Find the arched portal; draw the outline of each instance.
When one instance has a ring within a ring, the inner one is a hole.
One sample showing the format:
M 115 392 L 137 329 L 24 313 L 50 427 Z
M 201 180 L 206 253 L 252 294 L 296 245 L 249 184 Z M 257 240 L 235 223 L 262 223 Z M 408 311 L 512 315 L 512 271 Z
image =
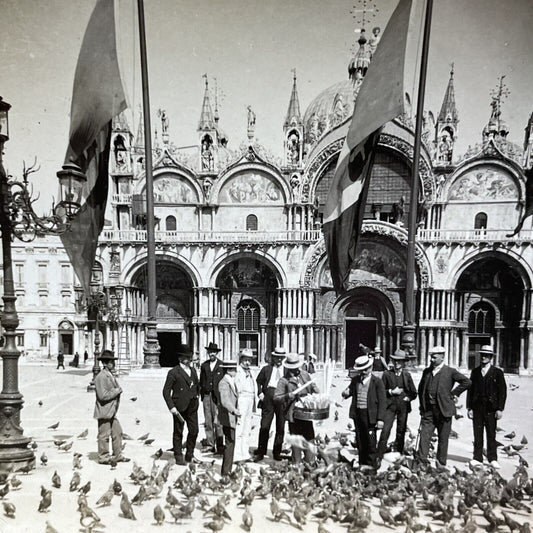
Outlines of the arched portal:
M 235 354 L 243 348 L 249 348 L 253 351 L 255 359 L 252 363 L 256 365 L 265 358 L 265 354 L 270 352 L 275 342 L 275 319 L 277 315 L 277 295 L 278 283 L 276 275 L 269 265 L 255 257 L 246 256 L 237 258 L 223 266 L 216 278 L 215 284 L 218 290 L 218 306 L 223 324 L 222 340 L 226 354 Z
M 193 282 L 189 274 L 179 265 L 169 259 L 159 258 L 156 261 L 156 312 L 158 340 L 161 348 L 160 357 L 160 366 L 175 366 L 177 362 L 175 351 L 176 345 L 180 343 L 192 344 L 192 329 L 191 325 L 193 314 Z M 134 315 L 147 316 L 146 310 L 147 302 L 147 268 L 144 264 L 132 278 L 132 287 L 138 296 L 134 301 L 134 305 L 142 308 L 133 310 Z
M 497 356 L 496 363 L 501 365 L 508 371 L 518 371 L 521 359 L 521 339 L 523 335 L 521 325 L 524 303 L 525 286 L 520 266 L 514 262 L 499 257 L 488 255 L 473 262 L 462 272 L 457 281 L 456 290 L 460 295 L 462 311 L 461 320 L 467 325 L 466 338 L 468 358 L 468 366 L 471 368 L 479 363 L 479 350 L 482 345 L 489 344 L 494 346 Z

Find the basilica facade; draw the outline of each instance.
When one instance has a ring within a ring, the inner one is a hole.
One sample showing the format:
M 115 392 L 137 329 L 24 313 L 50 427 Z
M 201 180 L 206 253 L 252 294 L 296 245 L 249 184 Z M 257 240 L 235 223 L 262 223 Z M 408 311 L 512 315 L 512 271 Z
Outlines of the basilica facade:
M 325 89 L 301 113 L 295 76 L 285 120 L 281 121 L 285 139 L 278 158 L 255 140 L 255 112 L 249 107 L 245 141 L 233 147 L 224 131 L 206 79 L 195 147 L 177 148 L 169 137 L 167 113 L 161 112 L 160 138 L 154 142 L 153 164 L 156 240 L 157 330 L 163 366 L 175 365 L 174 346 L 179 342 L 189 343 L 202 359 L 208 342 L 217 342 L 225 358 L 234 357 L 240 348 L 251 347 L 260 366 L 276 345 L 298 353 L 315 353 L 320 361 L 332 359 L 345 369 L 352 365 L 362 346 L 380 346 L 387 355 L 399 347 L 405 300 L 407 230 L 414 137 L 414 118 L 409 111 L 385 126 L 378 144 L 357 258 L 350 273 L 347 292 L 339 296 L 333 291 L 321 229 L 323 207 L 353 112 L 355 96 L 372 56 L 372 39 L 368 44 L 362 35 L 347 78 Z M 501 90 L 487 104 L 487 125 L 480 125 L 480 137 L 464 154 L 456 153 L 455 144 L 460 133 L 453 70 L 447 84 L 443 81 L 443 101 L 439 114 L 426 113 L 419 170 L 420 189 L 416 254 L 417 333 L 416 362 L 425 365 L 429 348 L 444 344 L 449 364 L 471 368 L 481 345 L 493 344 L 499 365 L 509 372 L 527 372 L 533 370 L 533 268 L 532 223 L 510 237 L 525 208 L 526 172 L 531 166 L 533 120 L 527 124 L 524 147 L 508 141 L 508 129 L 503 119 Z M 114 122 L 110 168 L 110 189 L 105 227 L 101 234 L 93 276 L 104 285 L 125 288 L 114 329 L 103 321 L 100 335 L 107 348 L 112 342 L 125 369 L 142 365 L 147 306 L 144 135 L 142 125 L 135 132 L 121 115 Z M 75 311 L 71 268 L 60 245 L 34 244 L 33 251 L 17 246 L 14 263 L 37 269 L 36 288 L 18 280 L 18 295 L 36 300 L 37 308 L 22 304 L 21 314 L 27 333 L 21 344 L 29 354 L 38 349 L 29 345 L 56 338 L 54 349 L 92 353 L 94 325 L 81 310 Z M 49 273 L 62 272 L 43 281 L 38 264 L 49 264 Z M 44 284 L 54 299 L 43 298 Z

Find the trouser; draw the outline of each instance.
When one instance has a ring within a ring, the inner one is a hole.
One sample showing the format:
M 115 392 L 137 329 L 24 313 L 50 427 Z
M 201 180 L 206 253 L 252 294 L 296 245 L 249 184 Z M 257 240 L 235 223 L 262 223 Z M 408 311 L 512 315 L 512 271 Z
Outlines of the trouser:
M 64 369 L 65 369 L 64 364 L 63 362 L 58 362 L 56 370 L 57 369 L 61 368 L 60 367 Z
M 218 421 L 218 407 L 213 393 L 209 393 L 203 397 L 203 406 L 205 425 L 205 432 L 207 444 L 208 446 L 213 448 L 219 443 L 222 436 L 222 427 Z
M 109 459 L 109 439 L 111 436 L 112 449 L 113 457 L 117 458 L 121 455 L 122 449 L 122 428 L 117 418 L 114 417 L 110 419 L 98 419 L 98 433 L 97 437 L 98 447 L 98 460 L 100 461 Z
M 225 441 L 225 447 L 223 455 L 222 465 L 221 470 L 221 475 L 227 475 L 231 472 L 233 463 L 235 446 L 236 431 L 234 427 L 224 426 L 222 428 Z
M 236 428 L 235 449 L 234 461 L 244 461 L 250 459 L 249 448 L 249 440 L 251 429 L 253 409 L 255 398 L 251 395 L 246 395 L 238 397 L 238 409 L 241 415 L 238 419 Z
M 354 422 L 356 433 L 356 440 L 359 457 L 359 465 L 368 465 L 377 468 L 378 464 L 377 442 L 376 435 L 376 426 L 370 424 L 367 409 L 361 409 L 357 408 Z
M 421 415 L 420 438 L 418 452 L 418 459 L 424 462 L 427 461 L 431 439 L 436 428 L 438 433 L 437 460 L 440 464 L 445 465 L 447 460 L 448 444 L 451 429 L 452 417 L 444 417 L 437 404 L 432 404 L 430 410 L 423 411 Z
M 196 441 L 198 434 L 198 418 L 197 413 L 199 404 L 197 399 L 192 399 L 185 411 L 179 411 L 185 422 L 186 423 L 181 422 L 177 416 L 173 416 L 173 448 L 175 459 L 183 457 L 182 447 L 183 433 L 185 423 L 187 426 L 188 433 L 186 441 L 186 458 L 192 458 Z
M 299 435 L 303 437 L 308 441 L 312 441 L 315 437 L 314 428 L 312 421 L 295 419 L 294 421 L 288 423 L 289 431 L 290 435 Z M 301 463 L 301 456 L 302 448 L 295 446 L 291 446 L 292 452 L 292 461 L 295 463 Z M 306 448 L 303 450 L 304 454 L 304 458 L 306 462 L 311 463 L 315 461 L 315 454 L 309 449 Z
M 473 409 L 473 422 L 474 444 L 474 449 L 473 458 L 479 462 L 483 462 L 483 443 L 484 437 L 483 433 L 485 428 L 487 441 L 487 457 L 489 461 L 497 460 L 496 429 L 496 419 L 494 410 L 491 412 L 487 411 L 485 407 L 478 409 Z
M 408 402 L 400 400 L 388 406 L 385 412 L 383 429 L 382 428 L 378 445 L 378 454 L 381 458 L 386 451 L 389 437 L 395 420 L 397 424 L 396 431 L 395 450 L 400 453 L 403 453 L 404 448 L 405 436 L 407 426 L 408 406 Z
M 266 455 L 268 446 L 270 428 L 275 415 L 275 435 L 273 447 L 273 456 L 276 457 L 280 455 L 282 448 L 284 433 L 285 420 L 283 410 L 279 404 L 275 404 L 273 400 L 275 388 L 268 388 L 265 393 L 262 402 L 262 411 L 258 443 L 257 453 L 261 455 Z

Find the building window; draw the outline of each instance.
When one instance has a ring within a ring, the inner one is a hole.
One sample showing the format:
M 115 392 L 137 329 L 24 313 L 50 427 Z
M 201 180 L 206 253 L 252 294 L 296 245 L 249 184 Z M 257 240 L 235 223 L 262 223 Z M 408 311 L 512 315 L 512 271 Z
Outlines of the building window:
M 176 219 L 174 216 L 171 215 L 166 217 L 165 226 L 166 224 L 166 231 L 176 231 L 177 228 Z
M 48 343 L 48 334 L 46 333 L 40 333 L 40 347 L 42 348 L 47 347 Z
M 483 302 L 474 305 L 469 312 L 468 323 L 468 332 L 471 334 L 492 335 L 495 323 L 495 316 L 494 309 L 489 305 Z
M 257 303 L 251 300 L 246 301 L 242 302 L 238 309 L 238 314 L 237 327 L 238 331 L 259 331 L 260 312 L 259 307 Z
M 487 227 L 487 214 L 483 212 L 481 212 L 475 215 L 474 229 L 486 229 Z
M 23 347 L 24 345 L 24 335 L 23 333 L 21 334 L 17 334 L 16 337 L 16 343 L 17 347 Z
M 258 220 L 256 215 L 252 214 L 251 214 L 247 216 L 246 221 L 246 230 L 249 231 L 257 231 L 258 227 Z
M 63 264 L 62 266 L 61 264 L 61 283 L 64 284 L 70 284 L 71 282 L 71 274 L 70 265 Z
M 15 265 L 15 283 L 20 284 L 24 283 L 23 271 L 24 273 L 24 265 L 19 263 L 18 263 L 16 264 Z

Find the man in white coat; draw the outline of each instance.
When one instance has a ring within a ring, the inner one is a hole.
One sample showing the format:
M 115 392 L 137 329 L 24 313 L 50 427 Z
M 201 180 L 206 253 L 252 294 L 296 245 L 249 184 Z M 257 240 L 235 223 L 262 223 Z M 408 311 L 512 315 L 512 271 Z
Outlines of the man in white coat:
M 257 384 L 255 379 L 251 372 L 250 367 L 254 355 L 251 349 L 245 348 L 240 351 L 239 356 L 239 363 L 235 380 L 235 384 L 238 395 L 238 410 L 241 416 L 238 421 L 236 429 L 236 436 L 234 460 L 235 463 L 251 460 L 251 456 L 249 452 L 249 444 L 252 422 L 252 416 L 256 409 Z

